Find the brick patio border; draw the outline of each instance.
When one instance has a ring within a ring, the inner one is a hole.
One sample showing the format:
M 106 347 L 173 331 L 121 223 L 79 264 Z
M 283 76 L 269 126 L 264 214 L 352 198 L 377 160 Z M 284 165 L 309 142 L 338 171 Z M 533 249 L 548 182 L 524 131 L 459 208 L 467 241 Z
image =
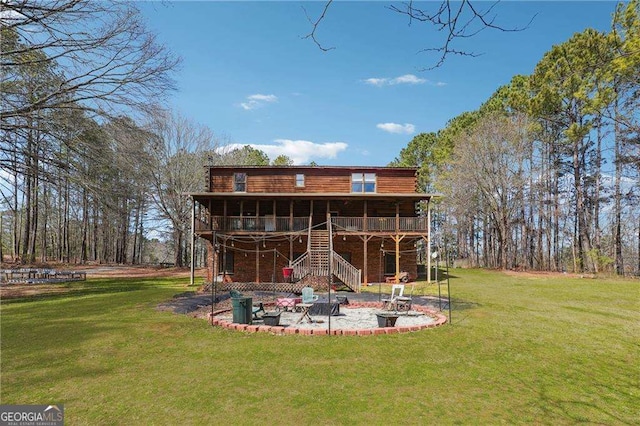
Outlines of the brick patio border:
M 278 326 L 250 325 L 233 323 L 227 320 L 216 318 L 217 315 L 232 311 L 232 309 L 222 309 L 208 314 L 207 316 L 212 326 L 217 326 L 233 330 L 242 331 L 248 333 L 264 332 L 276 335 L 287 335 L 296 334 L 316 336 L 321 335 L 329 335 L 328 330 L 324 329 L 316 329 L 300 328 L 293 326 Z M 414 332 L 429 328 L 439 327 L 447 322 L 447 317 L 441 313 L 419 305 L 413 305 L 412 310 L 418 311 L 435 318 L 435 322 L 430 324 L 407 326 L 375 328 L 361 329 L 331 329 L 331 335 L 347 335 L 356 336 L 394 334 Z M 345 309 L 358 308 L 375 308 L 382 309 L 382 303 L 378 302 L 350 302 L 349 307 L 344 307 Z

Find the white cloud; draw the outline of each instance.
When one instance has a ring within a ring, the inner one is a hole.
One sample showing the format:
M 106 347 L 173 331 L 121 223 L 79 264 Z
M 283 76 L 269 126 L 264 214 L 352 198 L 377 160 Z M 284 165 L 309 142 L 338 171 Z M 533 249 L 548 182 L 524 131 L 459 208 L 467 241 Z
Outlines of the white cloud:
M 256 108 L 264 106 L 265 104 L 277 102 L 278 98 L 272 94 L 267 95 L 261 94 L 254 94 L 246 97 L 246 101 L 239 104 L 243 109 L 248 110 L 252 110 Z
M 372 86 L 381 87 L 387 85 L 410 84 L 422 84 L 427 82 L 427 80 L 416 76 L 412 74 L 407 74 L 393 78 L 370 78 L 363 80 L 365 84 L 374 85 Z
M 256 101 L 273 102 L 277 101 L 277 97 L 275 95 L 269 94 L 271 95 L 256 94 L 255 95 L 251 95 L 246 98 L 251 101 Z
M 397 134 L 411 134 L 415 132 L 415 125 L 408 123 L 403 124 L 393 123 L 380 123 L 376 125 L 377 128 L 387 132 Z
M 386 84 L 387 84 L 388 80 L 387 78 L 371 78 L 364 80 L 365 83 L 371 85 L 380 87 Z
M 393 85 L 408 84 L 412 85 L 421 84 L 427 84 L 433 86 L 441 87 L 447 84 L 443 82 L 433 82 L 429 80 L 422 78 L 418 77 L 413 74 L 406 74 L 393 78 L 369 78 L 362 81 L 366 84 L 378 87 L 388 86 Z
M 320 159 L 335 159 L 339 153 L 347 149 L 348 144 L 343 142 L 332 142 L 318 143 L 302 140 L 276 139 L 273 144 L 231 144 L 224 147 L 230 150 L 249 145 L 266 153 L 272 161 L 280 155 L 285 155 L 292 159 L 294 165 L 299 165 L 308 163 L 313 160 Z
M 422 84 L 426 82 L 427 82 L 427 80 L 422 78 L 420 78 L 412 74 L 406 74 L 401 76 L 400 76 L 390 80 L 389 84 L 395 85 L 396 84 Z

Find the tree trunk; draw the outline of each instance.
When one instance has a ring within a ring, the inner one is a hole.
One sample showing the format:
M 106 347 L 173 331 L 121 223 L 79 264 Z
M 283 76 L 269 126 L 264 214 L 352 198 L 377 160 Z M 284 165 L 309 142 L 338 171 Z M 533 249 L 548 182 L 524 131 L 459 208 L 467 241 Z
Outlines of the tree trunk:
M 43 183 L 43 209 L 44 209 L 42 217 L 43 222 L 42 227 L 42 239 L 41 237 L 42 244 L 41 251 L 42 249 L 41 258 L 42 262 L 48 262 L 48 232 L 49 222 L 48 224 L 50 207 L 49 196 L 49 185 L 45 180 Z
M 621 227 L 621 197 L 621 177 L 623 164 L 620 151 L 620 139 L 621 137 L 618 119 L 618 100 L 614 100 L 614 115 L 616 118 L 614 121 L 614 159 L 615 169 L 614 192 L 614 209 L 613 214 L 614 218 L 613 229 L 614 258 L 615 270 L 616 274 L 620 275 L 624 275 L 624 268 L 622 248 Z
M 92 261 L 99 261 L 99 263 L 102 263 L 101 258 L 99 258 L 99 244 L 98 240 L 99 232 L 99 210 L 97 204 L 97 202 L 94 198 L 93 203 L 93 228 Z
M 69 226 L 70 222 L 69 218 L 70 210 L 69 206 L 70 190 L 69 180 L 66 174 L 63 180 L 64 184 L 63 189 L 63 208 L 62 245 L 62 261 L 66 263 L 70 263 L 70 233 Z
M 183 265 L 183 235 L 181 229 L 174 229 L 174 243 L 175 251 L 174 262 L 176 267 L 182 267 Z
M 593 198 L 594 214 L 593 220 L 594 228 L 594 246 L 597 256 L 594 262 L 594 268 L 596 273 L 598 273 L 600 269 L 600 257 L 602 256 L 601 247 L 601 233 L 599 217 L 600 213 L 600 189 L 601 185 L 602 153 L 601 147 L 602 141 L 601 121 L 598 119 L 597 128 L 596 153 L 595 164 L 596 169 L 595 172 L 594 194 Z
M 85 264 L 88 259 L 88 229 L 89 225 L 88 204 L 88 196 L 86 188 L 83 188 L 82 195 L 82 234 L 81 238 L 80 259 L 81 264 Z
M 578 241 L 577 248 L 577 256 L 580 261 L 580 271 L 588 270 L 588 265 L 591 263 L 589 258 L 591 247 L 588 231 L 587 212 L 585 206 L 584 182 L 582 182 L 583 146 L 583 140 L 581 139 L 574 142 L 573 163 L 574 174 L 575 206 L 575 214 L 577 218 L 577 237 Z
M 33 131 L 29 129 L 27 136 L 25 157 L 24 155 L 25 171 L 24 175 L 25 183 L 25 189 L 23 193 L 24 219 L 24 229 L 22 247 L 21 262 L 22 264 L 29 263 L 28 255 L 29 249 L 31 222 L 31 209 L 32 181 L 32 157 L 31 153 L 33 144 Z
M 4 263 L 4 253 L 3 248 L 4 236 L 3 219 L 4 213 L 1 209 L 0 212 L 0 264 Z
M 20 232 L 21 226 L 19 218 L 19 211 L 18 188 L 18 176 L 17 171 L 13 176 L 13 195 L 14 205 L 12 209 L 13 211 L 13 231 L 12 254 L 12 260 L 16 261 L 20 253 Z M 13 158 L 14 164 L 14 170 L 18 170 L 17 165 L 17 156 L 14 152 Z

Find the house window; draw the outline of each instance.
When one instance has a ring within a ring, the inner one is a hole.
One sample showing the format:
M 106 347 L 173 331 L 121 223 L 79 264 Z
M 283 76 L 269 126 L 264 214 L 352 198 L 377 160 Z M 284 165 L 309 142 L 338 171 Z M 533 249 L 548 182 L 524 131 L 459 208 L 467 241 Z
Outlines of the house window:
M 227 274 L 234 274 L 234 252 L 230 250 L 226 250 L 225 252 L 219 254 L 219 261 L 218 265 L 219 269 L 219 274 L 223 274 L 223 270 Z M 221 266 L 223 261 L 225 265 L 224 268 Z
M 296 187 L 304 187 L 305 185 L 305 175 L 303 174 L 296 174 Z
M 247 174 L 245 173 L 234 173 L 234 192 L 246 192 L 246 186 Z
M 352 173 L 352 192 L 357 193 L 376 193 L 376 173 Z
M 384 257 L 384 274 L 387 275 L 395 275 L 396 271 L 396 258 L 395 253 L 391 252 L 385 252 Z

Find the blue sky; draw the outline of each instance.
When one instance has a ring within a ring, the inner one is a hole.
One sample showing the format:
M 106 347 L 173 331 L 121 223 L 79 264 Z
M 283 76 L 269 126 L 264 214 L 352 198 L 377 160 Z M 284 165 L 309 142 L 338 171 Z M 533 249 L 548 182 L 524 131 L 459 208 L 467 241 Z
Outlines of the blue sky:
M 454 47 L 483 54 L 476 58 L 451 56 L 437 70 L 424 70 L 438 61 L 434 54 L 420 53 L 422 49 L 439 45 L 440 36 L 424 24 L 415 23 L 409 26 L 407 18 L 388 9 L 389 2 L 334 2 L 316 34 L 324 46 L 336 48 L 324 53 L 312 41 L 301 38 L 312 30 L 304 10 L 314 19 L 321 13 L 325 2 L 232 2 L 201 1 L 197 2 L 143 2 L 138 4 L 151 29 L 166 46 L 183 58 L 182 67 L 176 75 L 179 89 L 170 100 L 173 109 L 198 123 L 208 126 L 226 144 L 251 145 L 266 152 L 271 159 L 285 153 L 299 165 L 314 161 L 321 165 L 367 165 L 382 166 L 392 161 L 416 134 L 438 130 L 459 113 L 476 109 L 500 86 L 506 84 L 515 74 L 530 74 L 546 50 L 589 27 L 608 32 L 616 2 L 502 2 L 494 8 L 497 23 L 507 27 L 524 26 L 536 15 L 528 29 L 520 32 L 484 31 Z M 421 3 L 435 7 L 439 2 Z M 478 2 L 485 9 L 490 2 Z

